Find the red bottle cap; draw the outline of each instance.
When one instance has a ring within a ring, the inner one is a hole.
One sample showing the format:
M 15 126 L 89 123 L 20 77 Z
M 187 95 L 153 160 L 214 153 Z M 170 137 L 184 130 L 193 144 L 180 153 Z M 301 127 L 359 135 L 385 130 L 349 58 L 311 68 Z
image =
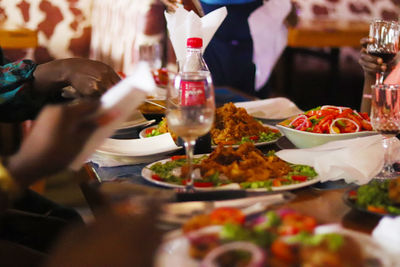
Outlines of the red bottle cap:
M 194 37 L 190 38 L 188 38 L 187 41 L 187 47 L 190 48 L 201 48 L 203 44 L 202 38 Z

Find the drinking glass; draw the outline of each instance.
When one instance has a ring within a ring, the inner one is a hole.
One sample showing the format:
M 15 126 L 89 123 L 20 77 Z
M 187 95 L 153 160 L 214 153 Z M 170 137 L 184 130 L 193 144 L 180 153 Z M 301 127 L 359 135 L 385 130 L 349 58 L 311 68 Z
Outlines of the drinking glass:
M 200 72 L 191 73 L 181 73 L 176 75 L 174 81 L 167 89 L 167 106 L 166 115 L 168 126 L 177 136 L 181 137 L 184 143 L 188 168 L 185 191 L 189 192 L 194 190 L 193 163 L 194 148 L 197 138 L 206 134 L 210 131 L 212 125 L 214 120 L 215 110 L 215 103 L 214 90 L 209 72 Z
M 163 57 L 162 51 L 162 47 L 161 43 L 157 42 L 155 43 L 141 44 L 139 47 L 139 60 L 148 62 L 149 65 L 152 70 L 156 70 L 161 68 L 162 64 L 162 55 Z
M 392 21 L 378 20 L 374 20 L 370 25 L 369 37 L 374 40 L 373 43 L 368 44 L 367 48 L 367 52 L 372 55 L 382 58 L 383 62 L 387 64 L 391 62 L 396 55 L 399 49 L 399 23 Z M 384 72 L 376 73 L 376 84 L 383 84 L 384 76 Z
M 372 86 L 371 121 L 373 128 L 384 136 L 383 143 L 384 153 L 384 166 L 381 172 L 377 176 L 378 179 L 385 179 L 397 177 L 398 173 L 394 171 L 391 155 L 391 141 L 400 131 L 400 85 L 387 85 L 380 84 Z

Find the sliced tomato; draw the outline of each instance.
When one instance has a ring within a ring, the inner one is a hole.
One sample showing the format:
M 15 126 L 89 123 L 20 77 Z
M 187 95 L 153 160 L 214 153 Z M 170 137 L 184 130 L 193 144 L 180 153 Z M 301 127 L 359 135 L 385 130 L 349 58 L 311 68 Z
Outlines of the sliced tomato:
M 245 216 L 242 211 L 236 208 L 228 207 L 220 207 L 222 208 L 217 208 L 212 211 L 210 215 L 210 219 L 213 224 L 226 224 L 226 223 L 243 224 L 245 221 Z
M 145 134 L 151 134 L 152 132 L 155 128 L 153 127 L 149 128 L 148 127 L 145 131 Z
M 362 129 L 367 131 L 371 131 L 373 130 L 372 126 L 370 122 L 364 119 L 361 121 Z
M 196 187 L 212 187 L 215 185 L 211 182 L 196 182 L 195 180 L 194 185 Z
M 307 181 L 307 178 L 309 177 L 302 175 L 294 175 L 290 177 L 293 179 L 293 180 L 302 182 Z
M 373 212 L 382 214 L 386 214 L 387 212 L 387 210 L 383 207 L 381 207 L 369 205 L 368 207 L 367 205 L 367 210 Z
M 353 190 L 348 193 L 348 194 L 351 199 L 356 199 L 357 197 L 357 191 L 355 190 Z
M 117 72 L 117 73 L 121 79 L 122 79 L 126 78 L 126 74 L 124 72 L 120 71 Z
M 365 112 L 359 112 L 360 116 L 364 117 L 362 118 L 368 121 L 370 121 L 370 119 L 369 115 Z
M 296 213 L 289 213 L 289 214 L 282 216 L 282 222 L 281 226 L 279 226 L 278 232 L 282 235 L 291 235 L 296 234 L 302 231 L 310 232 L 311 233 L 313 231 L 317 224 L 316 219 L 310 216 L 308 216 Z
M 248 138 L 253 141 L 258 141 L 259 140 L 259 136 L 252 136 Z
M 186 158 L 186 155 L 175 155 L 171 157 L 171 160 L 175 160 L 184 159 Z
M 313 131 L 311 132 L 318 133 L 322 133 L 322 130 L 320 126 L 319 125 L 315 125 L 313 128 Z
M 163 181 L 163 180 L 159 175 L 155 174 L 154 174 L 150 177 L 154 180 L 159 181 Z
M 310 120 L 305 116 L 300 116 L 294 120 L 291 125 L 297 130 L 304 131 L 309 128 L 312 127 L 312 124 Z

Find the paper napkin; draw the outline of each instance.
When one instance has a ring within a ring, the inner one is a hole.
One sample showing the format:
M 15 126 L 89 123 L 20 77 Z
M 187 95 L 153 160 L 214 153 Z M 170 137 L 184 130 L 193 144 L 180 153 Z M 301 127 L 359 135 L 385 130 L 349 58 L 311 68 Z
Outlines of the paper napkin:
M 168 133 L 152 137 L 137 139 L 114 139 L 108 138 L 96 151 L 96 153 L 92 155 L 89 161 L 96 163 L 101 167 L 111 167 L 131 164 L 135 164 L 155 161 L 169 153 L 181 149 L 175 143 L 169 132 Z
M 285 119 L 299 114 L 304 112 L 298 108 L 293 102 L 286 98 L 282 97 L 276 97 L 278 98 L 273 98 L 261 100 L 242 102 L 235 103 L 236 106 L 245 108 L 248 113 L 253 116 L 258 118 L 269 119 Z
M 291 9 L 291 0 L 270 0 L 268 1 L 264 1 L 263 5 L 250 14 L 248 21 L 253 42 L 253 61 L 256 66 L 255 86 L 256 90 L 260 89 L 267 81 L 274 66 L 287 44 L 287 28 L 284 22 Z
M 108 138 L 97 150 L 120 155 L 133 156 L 146 156 L 173 150 L 174 149 L 178 149 L 178 147 L 175 143 L 170 133 L 166 133 L 161 135 L 151 137 L 136 139 L 114 139 Z
M 400 215 L 394 218 L 390 217 L 383 217 L 373 231 L 372 234 L 373 239 L 376 241 L 388 251 L 395 255 L 400 255 Z
M 227 15 L 227 11 L 226 7 L 222 7 L 211 12 L 201 18 L 194 12 L 185 10 L 182 5 L 178 5 L 176 12 L 172 14 L 165 12 L 165 16 L 170 39 L 178 61 L 184 59 L 186 51 L 186 44 L 187 38 L 194 37 L 199 37 L 203 39 L 203 52 L 219 27 Z
M 370 136 L 331 142 L 313 148 L 303 149 L 291 149 L 278 151 L 276 155 L 282 159 L 290 163 L 308 165 L 314 167 L 322 182 L 343 179 L 348 183 L 365 184 L 369 182 L 375 175 L 379 173 L 383 166 L 383 162 L 384 154 L 381 135 Z
M 149 94 L 155 89 L 155 83 L 148 65 L 146 64 L 139 64 L 132 75 L 123 80 L 107 91 L 101 98 L 101 104 L 100 113 L 111 110 L 116 110 L 120 115 L 113 121 L 104 126 L 98 128 L 92 135 L 87 142 L 79 155 L 75 159 L 69 167 L 73 170 L 78 170 L 91 154 L 109 137 L 122 125 L 137 107 L 141 104 L 148 94 Z

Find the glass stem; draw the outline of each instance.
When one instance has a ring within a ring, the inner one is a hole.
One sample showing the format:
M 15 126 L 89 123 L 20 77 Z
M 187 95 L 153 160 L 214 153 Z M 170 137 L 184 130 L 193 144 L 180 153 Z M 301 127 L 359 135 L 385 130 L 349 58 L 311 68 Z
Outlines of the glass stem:
M 383 84 L 384 80 L 384 78 L 385 72 L 377 72 L 376 75 L 376 81 L 375 85 Z
M 384 137 L 383 141 L 384 155 L 384 164 L 382 172 L 383 174 L 387 174 L 388 175 L 394 172 L 391 155 L 391 144 L 392 140 L 391 136 L 389 137 Z
M 193 169 L 193 165 L 192 161 L 193 161 L 194 150 L 196 139 L 184 139 L 184 143 L 188 168 L 187 180 L 186 187 L 186 191 L 193 191 L 194 189 L 194 184 Z

